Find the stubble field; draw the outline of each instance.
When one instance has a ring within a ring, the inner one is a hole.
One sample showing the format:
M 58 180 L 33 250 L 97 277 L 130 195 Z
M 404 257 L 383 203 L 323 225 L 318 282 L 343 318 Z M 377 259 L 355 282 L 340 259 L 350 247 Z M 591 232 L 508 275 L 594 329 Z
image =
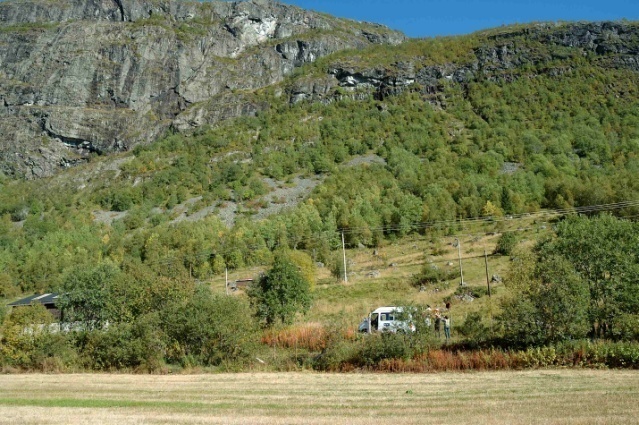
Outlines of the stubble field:
M 639 371 L 561 370 L 541 370 L 520 372 L 416 374 L 375 374 L 255 373 L 200 375 L 125 375 L 99 374 L 57 375 L 30 374 L 0 376 L 0 424 L 355 424 L 529 424 L 639 424 Z

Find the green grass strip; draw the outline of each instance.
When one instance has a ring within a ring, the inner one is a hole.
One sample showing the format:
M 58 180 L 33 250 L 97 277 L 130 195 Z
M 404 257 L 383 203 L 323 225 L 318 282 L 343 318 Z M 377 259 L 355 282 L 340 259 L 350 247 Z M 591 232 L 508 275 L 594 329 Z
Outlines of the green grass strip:
M 0 398 L 0 405 L 5 406 L 22 406 L 45 407 L 82 408 L 156 408 L 187 409 L 224 409 L 238 407 L 232 403 L 205 403 L 174 401 L 136 401 L 124 400 L 102 399 L 81 399 L 63 398 L 41 399 L 5 398 Z

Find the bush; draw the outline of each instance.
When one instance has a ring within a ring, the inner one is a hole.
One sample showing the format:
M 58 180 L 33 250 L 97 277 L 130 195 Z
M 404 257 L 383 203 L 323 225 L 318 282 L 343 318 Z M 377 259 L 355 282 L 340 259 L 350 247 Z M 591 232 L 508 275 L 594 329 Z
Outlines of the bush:
M 178 363 L 184 366 L 194 365 L 215 366 L 225 363 L 242 362 L 251 357 L 258 339 L 256 326 L 251 317 L 251 312 L 247 303 L 238 298 L 218 295 L 212 295 L 209 289 L 204 287 L 199 287 L 193 298 L 185 302 L 174 304 L 161 313 L 161 326 L 166 334 L 167 350 L 167 361 L 174 363 Z
M 360 355 L 363 339 L 355 342 L 344 339 L 337 339 L 327 346 L 320 355 L 316 357 L 313 363 L 313 367 L 317 370 L 334 372 L 341 371 L 350 371 L 356 367 L 354 360 Z
M 129 369 L 146 371 L 151 372 L 159 369 L 163 363 L 165 348 L 160 329 L 157 315 L 150 315 L 139 318 L 135 323 L 121 323 L 110 325 L 107 330 L 82 333 L 79 338 L 79 344 L 85 365 L 92 369 L 104 371 Z
M 459 269 L 455 268 L 451 269 L 442 269 L 432 264 L 425 264 L 422 268 L 420 272 L 412 277 L 412 283 L 414 287 L 431 286 L 459 278 L 460 274 Z
M 370 335 L 365 339 L 362 347 L 356 358 L 357 363 L 362 366 L 372 366 L 377 364 L 386 359 L 408 359 L 412 357 L 414 353 L 412 345 L 410 342 L 412 335 L 400 333 L 391 333 L 384 332 L 376 334 Z
M 629 341 L 639 341 L 639 315 L 635 314 L 626 314 L 622 313 L 616 318 L 615 323 L 615 328 L 613 328 L 612 334 L 613 338 L 620 340 Z
M 5 320 L 5 318 L 7 318 L 9 314 L 9 308 L 11 308 L 7 306 L 4 301 L 0 302 L 0 330 Z
M 334 323 L 324 328 L 325 334 L 324 347 L 320 355 L 315 358 L 313 362 L 313 366 L 316 370 L 331 371 L 348 371 L 354 369 L 353 360 L 359 352 L 364 339 L 358 336 L 351 328 L 344 324 Z
M 518 239 L 515 233 L 511 232 L 505 232 L 501 234 L 494 251 L 495 254 L 504 255 L 508 256 L 512 254 L 518 242 Z
M 331 272 L 332 276 L 339 280 L 344 280 L 344 265 L 343 256 L 341 252 L 333 255 L 330 259 L 329 267 Z
M 10 298 L 19 294 L 18 288 L 14 284 L 10 275 L 6 273 L 0 273 L 0 298 Z
M 486 341 L 489 337 L 489 328 L 483 323 L 482 316 L 479 312 L 473 312 L 468 315 L 461 326 L 457 327 L 457 331 L 469 341 L 473 342 L 475 345 Z
M 484 296 L 487 296 L 488 292 L 487 287 L 482 286 L 476 287 L 458 286 L 454 294 L 457 295 L 469 295 L 475 298 L 480 298 Z
M 248 294 L 252 305 L 256 311 L 256 316 L 265 322 L 266 326 L 272 326 L 278 321 L 285 324 L 290 324 L 298 313 L 305 313 L 310 307 L 311 303 L 310 284 L 297 265 L 286 251 L 277 252 L 272 268 L 257 281 L 249 287 Z
M 297 266 L 300 272 L 304 279 L 308 282 L 310 290 L 314 290 L 316 282 L 316 278 L 317 268 L 315 263 L 311 257 L 306 253 L 302 251 L 294 250 L 289 253 L 289 257 L 292 262 Z
M 77 357 L 66 335 L 54 332 L 51 328 L 53 317 L 41 304 L 27 307 L 16 308 L 6 320 L 0 331 L 1 336 L 0 343 L 0 361 L 2 365 L 15 367 L 27 370 L 54 371 L 59 371 L 75 364 Z

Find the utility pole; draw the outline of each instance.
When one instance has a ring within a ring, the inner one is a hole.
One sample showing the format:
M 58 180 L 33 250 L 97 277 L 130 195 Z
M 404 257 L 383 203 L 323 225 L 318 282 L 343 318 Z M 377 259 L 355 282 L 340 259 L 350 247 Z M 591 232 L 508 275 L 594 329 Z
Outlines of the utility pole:
M 225 292 L 227 296 L 229 295 L 228 286 L 228 268 L 225 268 Z
M 344 276 L 344 282 L 348 282 L 347 273 L 346 263 L 345 246 L 344 232 L 342 230 L 341 234 L 342 242 L 343 256 Z
M 455 241 L 453 244 L 454 247 L 457 247 L 458 251 L 458 256 L 460 272 L 460 286 L 464 286 L 463 271 L 462 265 L 461 248 L 461 243 L 459 239 L 455 237 Z
M 489 276 L 488 268 L 487 253 L 485 248 L 484 247 L 485 264 L 486 276 L 487 284 L 488 296 L 491 297 L 491 292 Z

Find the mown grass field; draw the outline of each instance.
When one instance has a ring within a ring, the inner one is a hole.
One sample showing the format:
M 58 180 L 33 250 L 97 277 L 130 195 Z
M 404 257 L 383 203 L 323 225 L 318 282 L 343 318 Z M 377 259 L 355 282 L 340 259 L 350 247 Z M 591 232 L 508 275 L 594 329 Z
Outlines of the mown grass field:
M 415 374 L 337 374 L 291 373 L 278 374 L 256 373 L 201 375 L 111 375 L 107 374 L 51 375 L 32 374 L 0 376 L 0 424 L 302 424 L 369 424 L 373 423 L 420 424 L 639 424 L 639 371 L 569 370 L 536 370 L 524 372 Z

